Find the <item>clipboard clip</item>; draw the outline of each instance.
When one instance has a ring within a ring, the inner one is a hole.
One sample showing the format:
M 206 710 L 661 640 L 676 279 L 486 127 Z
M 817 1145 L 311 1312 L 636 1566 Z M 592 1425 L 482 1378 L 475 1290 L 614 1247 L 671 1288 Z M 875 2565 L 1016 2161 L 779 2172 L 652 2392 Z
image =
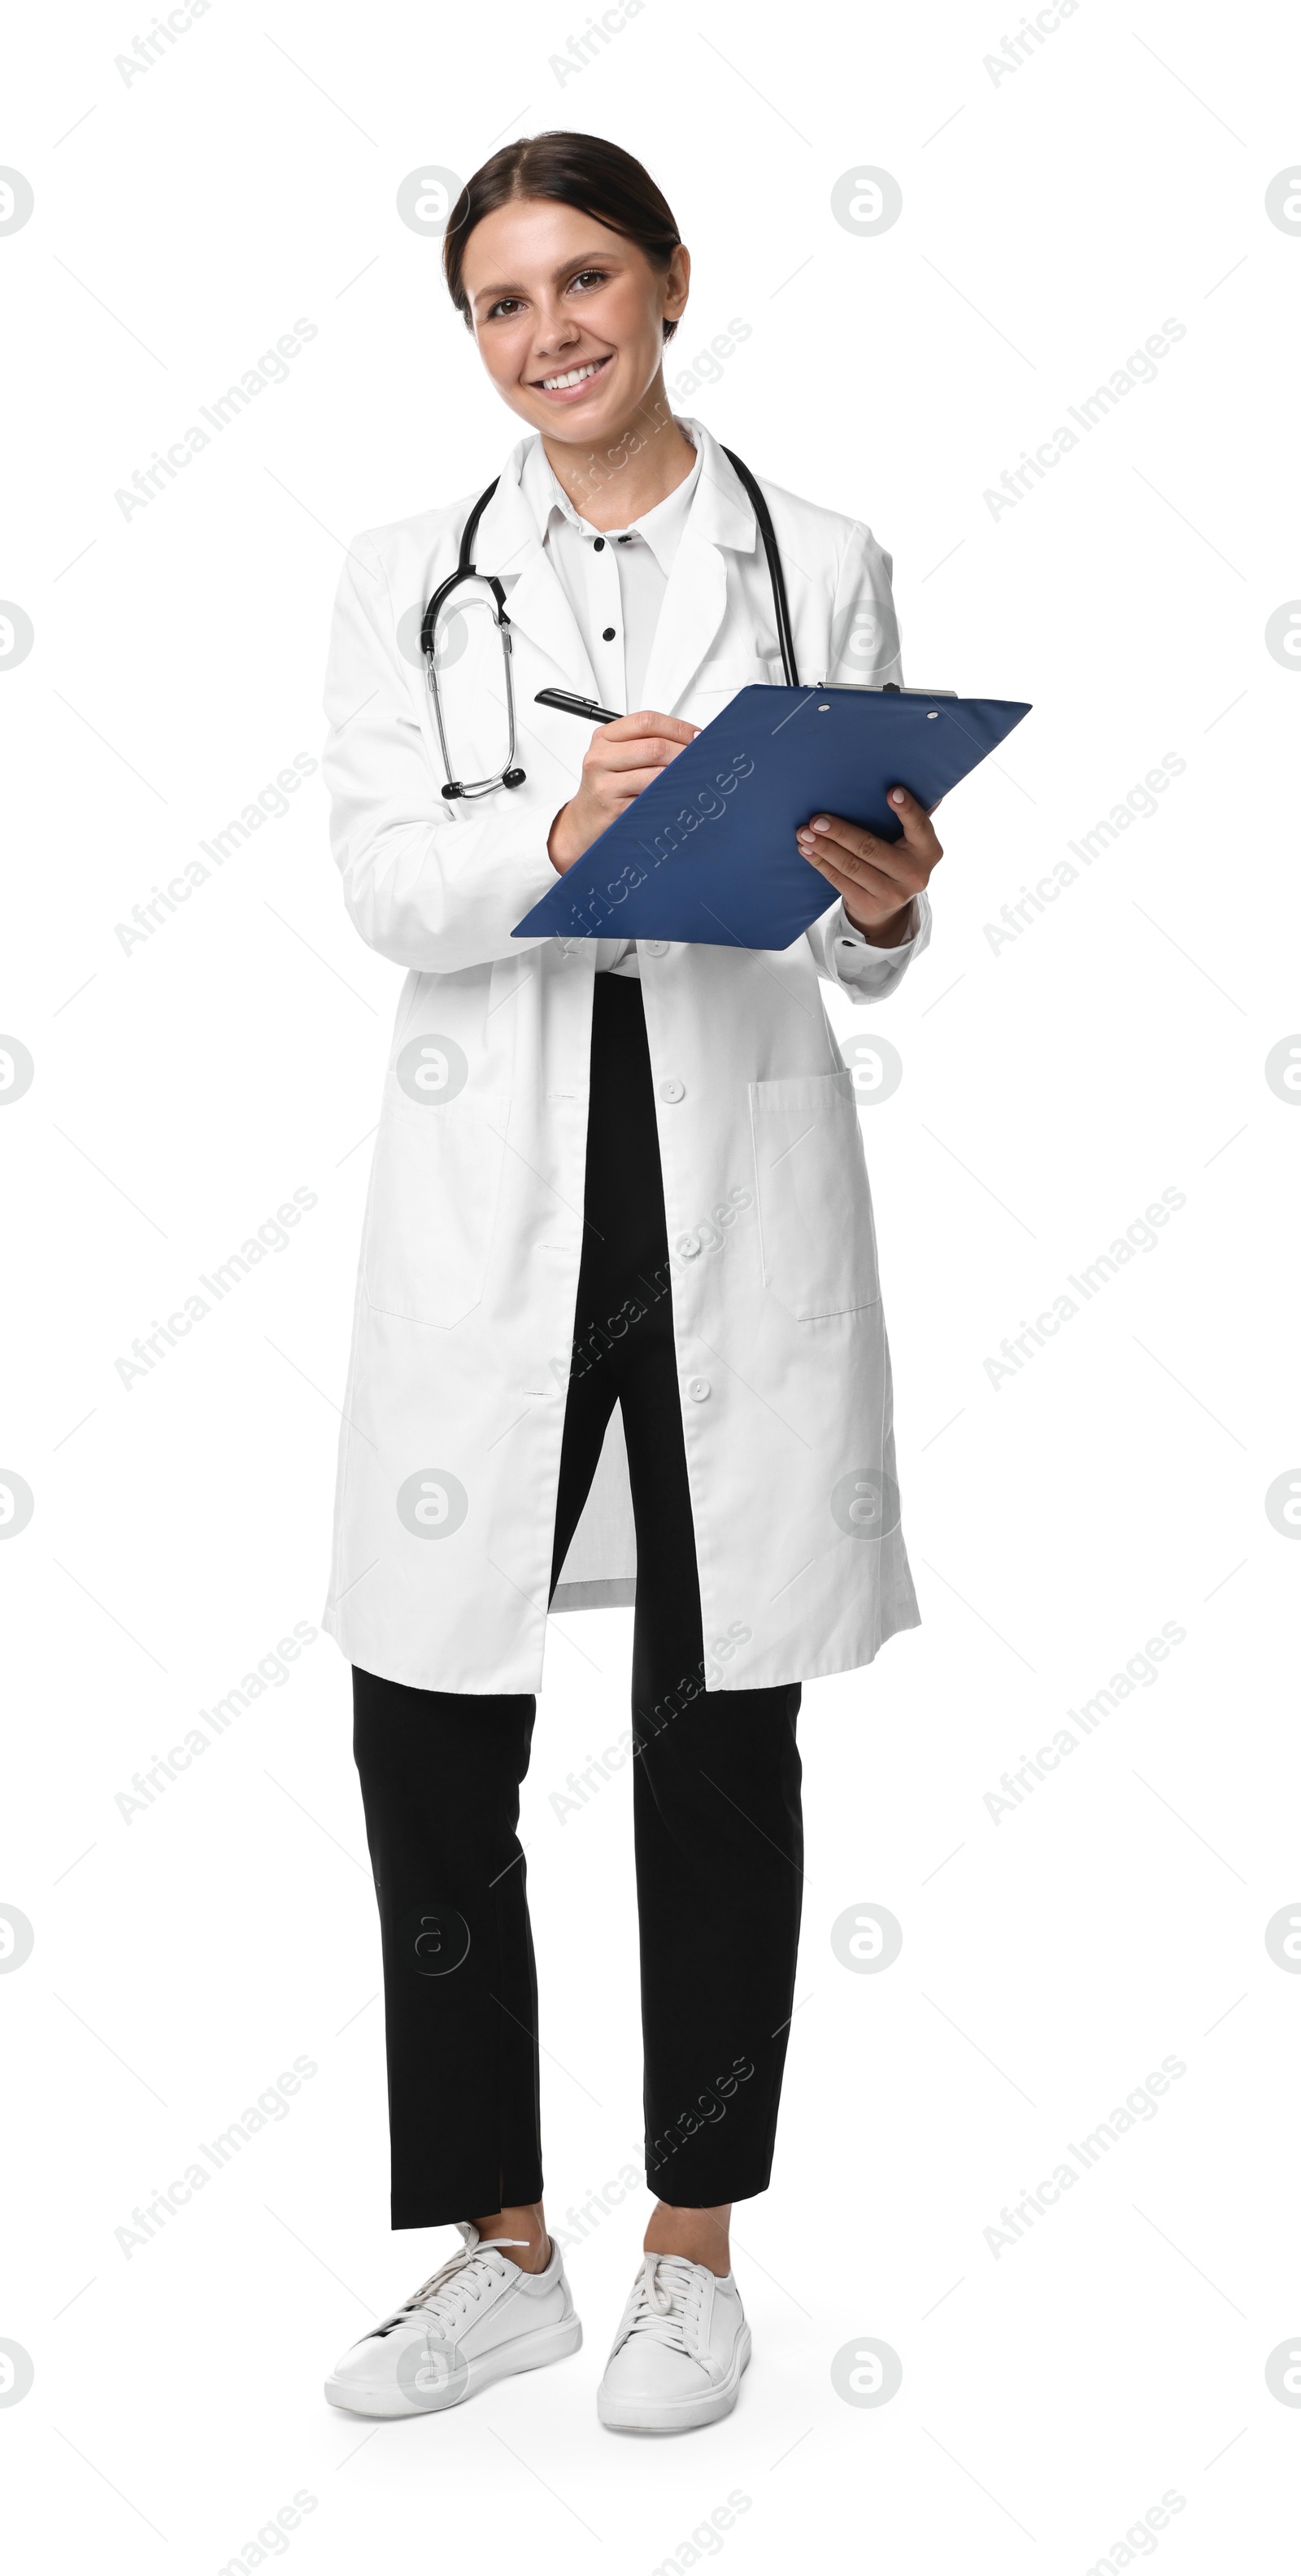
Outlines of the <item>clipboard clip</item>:
M 880 693 L 920 695 L 932 698 L 938 696 L 955 697 L 960 693 L 950 689 L 920 687 L 895 683 L 831 683 L 824 681 L 818 684 L 821 690 L 852 690 L 855 694 L 869 690 Z

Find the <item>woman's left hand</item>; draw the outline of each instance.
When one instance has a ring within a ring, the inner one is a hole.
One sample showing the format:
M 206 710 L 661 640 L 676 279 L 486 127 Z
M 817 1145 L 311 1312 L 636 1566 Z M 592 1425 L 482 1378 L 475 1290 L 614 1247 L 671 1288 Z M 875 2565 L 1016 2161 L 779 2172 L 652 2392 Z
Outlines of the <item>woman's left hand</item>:
M 926 810 L 905 790 L 896 786 L 888 796 L 903 825 L 903 838 L 887 843 L 864 828 L 834 816 L 819 815 L 797 832 L 797 846 L 843 901 L 848 919 L 875 945 L 900 946 L 913 932 L 912 898 L 925 887 L 943 852 Z

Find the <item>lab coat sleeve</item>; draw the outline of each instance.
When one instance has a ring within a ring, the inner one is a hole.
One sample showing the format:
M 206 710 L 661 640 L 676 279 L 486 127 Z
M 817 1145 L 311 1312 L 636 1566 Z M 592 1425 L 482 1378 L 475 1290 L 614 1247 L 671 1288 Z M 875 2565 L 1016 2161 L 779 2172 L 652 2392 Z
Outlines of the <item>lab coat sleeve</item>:
M 819 969 L 857 1004 L 882 1001 L 897 988 L 913 959 L 929 944 L 932 910 L 925 892 L 915 897 L 915 927 L 912 937 L 893 948 L 874 948 L 864 934 L 850 922 L 840 902 L 806 932 Z
M 827 679 L 840 685 L 902 683 L 901 645 L 892 592 L 892 559 L 867 528 L 857 522 L 851 529 L 840 561 L 832 610 Z M 840 901 L 806 932 L 818 969 L 859 1005 L 882 1000 L 896 989 L 911 962 L 929 943 L 932 913 L 926 894 L 916 896 L 914 934 L 895 948 L 877 949 L 849 920 Z
M 552 782 L 501 791 L 459 807 L 443 800 L 399 651 L 388 581 L 372 540 L 361 536 L 347 550 L 334 612 L 325 693 L 329 729 L 322 767 L 331 802 L 331 843 L 350 916 L 367 944 L 406 968 L 449 973 L 520 953 L 544 942 L 511 939 L 512 926 L 558 881 L 545 848 L 559 800 Z

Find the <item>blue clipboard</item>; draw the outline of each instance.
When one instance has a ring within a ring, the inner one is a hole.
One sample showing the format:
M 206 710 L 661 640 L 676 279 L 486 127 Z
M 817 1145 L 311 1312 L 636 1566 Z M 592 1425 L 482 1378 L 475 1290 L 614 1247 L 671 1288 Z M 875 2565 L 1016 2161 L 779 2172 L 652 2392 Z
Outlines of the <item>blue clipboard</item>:
M 795 847 L 796 828 L 824 811 L 861 824 L 886 841 L 901 838 L 901 825 L 886 800 L 890 786 L 902 785 L 929 809 L 995 749 L 1031 709 L 1027 703 L 836 685 L 808 689 L 756 684 L 743 688 L 516 925 L 513 936 L 614 937 L 783 951 L 831 906 L 831 889 Z

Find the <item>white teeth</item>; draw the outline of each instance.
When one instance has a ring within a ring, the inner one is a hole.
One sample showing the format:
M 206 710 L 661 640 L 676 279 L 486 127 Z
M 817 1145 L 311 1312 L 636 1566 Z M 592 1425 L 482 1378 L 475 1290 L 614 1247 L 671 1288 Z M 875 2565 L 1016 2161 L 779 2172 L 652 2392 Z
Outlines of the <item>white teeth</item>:
M 543 380 L 543 390 L 560 390 L 578 384 L 596 373 L 601 362 L 590 362 L 589 364 Z

